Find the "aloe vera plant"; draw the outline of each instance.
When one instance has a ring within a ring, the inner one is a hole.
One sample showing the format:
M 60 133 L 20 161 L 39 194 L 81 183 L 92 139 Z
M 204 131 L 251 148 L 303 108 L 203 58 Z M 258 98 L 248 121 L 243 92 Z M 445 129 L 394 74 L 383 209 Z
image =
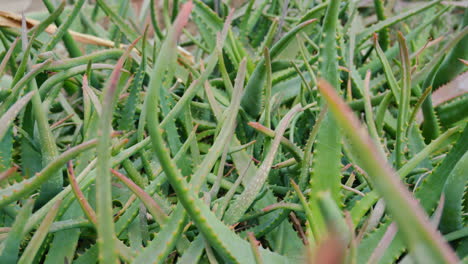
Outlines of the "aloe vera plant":
M 112 0 L 55 2 L 43 0 L 45 10 L 22 15 L 0 11 L 0 263 L 451 263 L 468 261 L 467 202 L 468 128 L 466 76 L 467 66 L 468 12 L 462 4 L 438 0 L 408 4 L 376 0 L 369 4 L 356 1 L 179 1 L 124 1 Z

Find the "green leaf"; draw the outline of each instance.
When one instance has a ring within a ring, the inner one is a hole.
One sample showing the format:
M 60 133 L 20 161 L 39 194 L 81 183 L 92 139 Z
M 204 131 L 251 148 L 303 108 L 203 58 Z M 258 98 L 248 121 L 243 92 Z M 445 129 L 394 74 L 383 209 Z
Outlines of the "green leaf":
M 380 152 L 379 152 L 367 133 L 361 126 L 358 120 L 351 111 L 328 83 L 321 81 L 318 86 L 322 94 L 329 104 L 330 109 L 334 116 L 338 121 L 343 131 L 352 143 L 352 149 L 360 154 L 359 159 L 361 166 L 367 173 L 373 184 L 377 190 L 383 197 L 406 243 L 411 250 L 413 255 L 417 260 L 428 263 L 453 263 L 457 262 L 457 257 L 449 247 L 438 232 L 430 224 L 423 210 L 399 180 L 396 175 Z
M 34 235 L 31 239 L 18 262 L 20 264 L 33 263 L 35 256 L 38 252 L 44 239 L 47 237 L 48 231 L 56 216 L 60 207 L 61 200 L 58 200 L 54 205 L 46 216 L 41 224 L 36 231 Z
M 24 228 L 29 217 L 31 215 L 34 203 L 34 200 L 28 200 L 25 205 L 21 209 L 21 210 L 18 214 L 12 227 L 8 234 L 8 236 L 3 245 L 3 250 L 1 253 L 0 258 L 6 263 L 16 263 L 18 259 L 18 256 L 20 248 L 20 244 L 23 238 L 26 233 Z

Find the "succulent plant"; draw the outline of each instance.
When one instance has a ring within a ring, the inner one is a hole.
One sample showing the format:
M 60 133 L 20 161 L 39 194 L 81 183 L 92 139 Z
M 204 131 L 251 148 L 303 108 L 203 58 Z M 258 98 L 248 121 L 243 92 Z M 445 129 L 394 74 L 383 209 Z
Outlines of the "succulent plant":
M 76 0 L 71 4 L 42 0 L 47 11 L 19 15 L 0 11 L 0 148 L 0 263 L 400 263 L 456 263 L 468 260 L 468 232 L 465 206 L 468 177 L 468 97 L 467 93 L 468 11 L 462 2 L 427 1 L 411 2 L 374 0 L 370 2 L 331 0 L 323 2 L 309 1 L 182 1 Z

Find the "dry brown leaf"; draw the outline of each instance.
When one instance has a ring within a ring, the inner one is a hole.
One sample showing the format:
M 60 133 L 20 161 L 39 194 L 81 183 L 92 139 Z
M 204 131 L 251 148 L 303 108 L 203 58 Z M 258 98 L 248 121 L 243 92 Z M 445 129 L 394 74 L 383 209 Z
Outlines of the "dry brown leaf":
M 94 36 L 77 32 L 72 30 L 68 30 L 71 36 L 77 41 L 81 43 L 86 44 L 101 46 L 112 48 L 115 47 L 115 43 L 112 41 Z M 21 28 L 21 23 L 22 19 L 21 15 L 10 12 L 0 11 L 0 27 Z M 190 62 L 194 64 L 194 59 L 193 55 L 183 48 L 178 46 L 178 53 Z M 26 18 L 26 25 L 28 29 L 37 25 L 41 22 L 33 19 Z M 54 35 L 58 28 L 54 25 L 50 25 L 44 30 L 49 34 Z M 120 48 L 125 48 L 129 45 L 121 45 Z

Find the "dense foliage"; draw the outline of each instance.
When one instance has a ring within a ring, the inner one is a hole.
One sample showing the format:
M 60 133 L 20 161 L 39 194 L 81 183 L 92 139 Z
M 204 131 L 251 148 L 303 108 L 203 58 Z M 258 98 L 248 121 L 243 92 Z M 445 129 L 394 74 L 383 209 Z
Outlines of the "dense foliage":
M 465 2 L 427 1 L 422 2 L 333 0 L 318 2 L 314 0 L 186 1 L 73 0 L 56 5 L 53 0 L 42 0 L 48 11 L 19 15 L 0 11 L 0 138 L 0 263 L 328 263 L 456 263 L 468 259 L 468 235 L 466 203 L 468 175 L 468 105 L 467 82 L 468 46 L 468 10 Z

